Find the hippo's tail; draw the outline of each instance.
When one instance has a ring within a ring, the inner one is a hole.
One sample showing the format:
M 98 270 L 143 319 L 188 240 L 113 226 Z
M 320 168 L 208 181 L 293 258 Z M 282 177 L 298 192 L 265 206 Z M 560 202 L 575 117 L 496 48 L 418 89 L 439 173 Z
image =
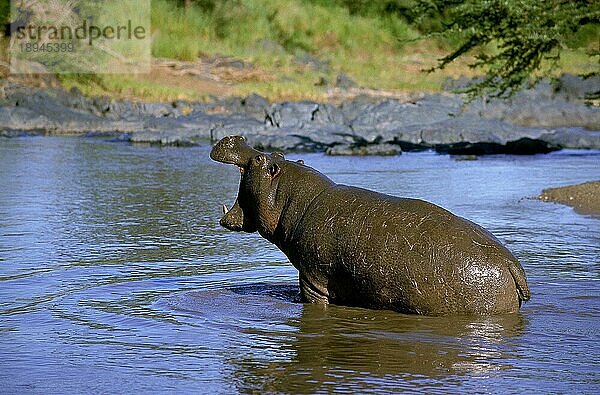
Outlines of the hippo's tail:
M 520 305 L 524 301 L 529 301 L 531 294 L 527 282 L 524 270 L 520 264 L 517 260 L 513 260 L 508 262 L 509 270 L 515 282 L 519 298 Z

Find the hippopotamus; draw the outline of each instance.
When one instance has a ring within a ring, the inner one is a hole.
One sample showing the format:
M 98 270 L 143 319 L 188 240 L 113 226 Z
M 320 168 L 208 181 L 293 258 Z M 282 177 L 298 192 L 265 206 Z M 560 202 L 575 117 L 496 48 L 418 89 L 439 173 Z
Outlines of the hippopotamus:
M 256 232 L 279 248 L 298 271 L 301 300 L 307 302 L 390 310 L 410 314 L 433 315 L 484 315 L 517 313 L 523 301 L 531 298 L 524 270 L 517 259 L 492 234 L 476 224 L 432 203 L 412 198 L 400 198 L 356 187 L 338 184 L 301 161 L 287 161 L 282 153 L 263 153 L 249 146 L 243 136 L 226 136 L 211 149 L 210 157 L 215 161 L 238 166 L 241 174 L 238 196 L 230 210 L 224 204 L 220 225 L 232 231 Z

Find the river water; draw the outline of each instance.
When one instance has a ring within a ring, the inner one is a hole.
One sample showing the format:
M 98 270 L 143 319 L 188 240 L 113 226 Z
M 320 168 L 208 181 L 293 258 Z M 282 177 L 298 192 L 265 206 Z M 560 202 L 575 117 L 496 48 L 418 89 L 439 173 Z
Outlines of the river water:
M 0 140 L 0 393 L 251 392 L 337 392 L 502 393 L 507 392 L 600 393 L 600 219 L 577 214 L 568 207 L 532 200 L 543 188 L 600 179 L 600 151 L 563 151 L 541 156 L 491 156 L 470 162 L 432 153 L 410 153 L 395 157 L 369 158 L 329 157 L 319 154 L 294 155 L 337 181 L 396 195 L 426 199 L 477 222 L 493 232 L 520 259 L 528 276 L 532 297 L 519 314 L 496 317 L 431 318 L 355 308 L 296 304 L 297 274 L 283 254 L 256 234 L 232 233 L 218 226 L 221 203 L 231 205 L 237 192 L 239 173 L 235 167 L 210 162 L 209 147 L 171 148 L 136 146 L 100 138 L 25 137 Z

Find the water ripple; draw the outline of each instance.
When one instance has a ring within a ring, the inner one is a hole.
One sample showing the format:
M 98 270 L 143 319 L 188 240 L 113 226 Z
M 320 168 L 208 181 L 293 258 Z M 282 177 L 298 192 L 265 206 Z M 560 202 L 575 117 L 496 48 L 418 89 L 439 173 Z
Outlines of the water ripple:
M 220 204 L 234 201 L 239 175 L 236 169 L 208 161 L 208 146 L 186 149 L 130 146 L 95 139 L 34 138 L 2 140 L 0 144 L 0 300 L 0 379 L 6 392 L 131 392 L 214 392 L 459 393 L 520 392 L 597 393 L 600 389 L 600 322 L 600 221 L 575 214 L 570 208 L 527 199 L 546 187 L 599 179 L 597 156 L 571 151 L 532 158 L 496 156 L 469 163 L 430 153 L 408 154 L 392 158 L 332 158 L 314 154 L 294 155 L 339 181 L 397 195 L 422 198 L 441 205 L 488 228 L 523 262 L 533 295 L 520 314 L 495 317 L 414 317 L 391 312 L 297 303 L 297 272 L 277 249 L 256 235 L 230 233 L 218 226 Z

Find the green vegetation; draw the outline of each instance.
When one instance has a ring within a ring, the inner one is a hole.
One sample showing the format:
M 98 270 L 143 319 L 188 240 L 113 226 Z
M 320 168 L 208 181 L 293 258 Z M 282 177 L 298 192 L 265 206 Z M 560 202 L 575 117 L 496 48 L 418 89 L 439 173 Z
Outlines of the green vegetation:
M 496 96 L 511 95 L 534 75 L 541 77 L 550 74 L 553 69 L 559 68 L 559 61 L 569 48 L 583 48 L 587 50 L 590 60 L 594 59 L 595 66 L 590 69 L 588 74 L 598 74 L 600 70 L 600 2 L 593 0 L 550 0 L 546 1 L 532 0 L 509 1 L 505 0 L 479 0 L 455 1 L 429 0 L 419 2 L 424 14 L 437 15 L 444 22 L 439 33 L 443 36 L 460 37 L 460 43 L 447 55 L 443 57 L 435 68 L 443 68 L 463 55 L 476 51 L 474 61 L 469 64 L 470 67 L 484 70 L 487 76 L 479 83 L 466 90 L 470 95 L 490 94 Z
M 163 101 L 171 101 L 179 99 L 183 99 L 195 101 L 206 101 L 207 95 L 202 92 L 189 88 L 179 86 L 175 86 L 159 81 L 149 79 L 141 79 L 139 76 L 126 74 L 112 75 L 66 74 L 58 76 L 64 88 L 68 90 L 75 88 L 81 91 L 84 95 L 91 96 L 112 95 L 123 99 L 134 100 L 139 99 Z
M 489 89 L 498 76 L 509 77 L 509 83 L 515 85 L 530 73 L 542 67 L 539 75 L 564 72 L 588 73 L 597 67 L 597 61 L 584 52 L 598 44 L 598 28 L 586 23 L 573 34 L 566 34 L 571 25 L 561 22 L 559 36 L 553 48 L 562 48 L 560 59 L 551 59 L 555 66 L 551 70 L 549 60 L 528 53 L 524 68 L 515 78 L 505 74 L 507 62 L 517 62 L 506 49 L 514 48 L 520 37 L 543 22 L 535 13 L 551 3 L 572 3 L 567 1 L 552 0 L 548 2 L 495 0 L 488 1 L 472 0 L 466 2 L 427 0 L 303 0 L 152 0 L 153 57 L 161 59 L 175 59 L 182 62 L 210 64 L 211 60 L 225 57 L 241 60 L 252 67 L 235 70 L 209 69 L 223 85 L 223 91 L 204 91 L 193 77 L 179 76 L 184 83 L 176 85 L 172 76 L 155 75 L 151 78 L 127 75 L 101 75 L 90 78 L 66 75 L 60 77 L 66 86 L 75 86 L 89 94 L 108 94 L 170 101 L 179 98 L 198 100 L 209 94 L 227 94 L 244 95 L 254 91 L 272 100 L 293 99 L 323 99 L 339 73 L 345 73 L 362 87 L 388 91 L 438 91 L 447 77 L 470 76 L 487 71 L 493 77 L 485 81 Z M 508 34 L 514 24 L 521 27 L 508 42 L 496 33 Z M 525 41 L 526 52 L 539 48 L 540 43 Z M 432 73 L 422 72 L 441 65 L 443 69 Z M 507 13 L 512 17 L 495 26 Z M 521 4 L 527 8 L 512 16 Z M 469 65 L 483 66 L 478 70 L 471 69 Z
M 428 75 L 420 70 L 433 66 L 446 49 L 438 40 L 430 40 L 426 43 L 414 42 L 421 34 L 399 15 L 353 12 L 344 4 L 313 1 L 263 0 L 193 1 L 191 7 L 183 7 L 183 1 L 165 0 L 152 0 L 153 56 L 162 59 L 174 59 L 189 62 L 221 56 L 233 57 L 254 66 L 254 73 L 232 80 L 234 87 L 230 94 L 243 95 L 254 91 L 273 100 L 310 98 L 323 99 L 328 88 L 318 83 L 325 81 L 331 86 L 339 73 L 345 73 L 362 87 L 392 91 L 438 91 L 447 75 L 473 74 L 460 65 L 437 75 Z M 162 79 L 140 82 L 133 76 L 100 76 L 86 80 L 80 76 L 76 78 L 67 75 L 59 78 L 69 86 L 77 86 L 83 91 L 92 94 L 116 93 L 127 96 L 136 95 L 158 99 L 197 98 L 184 90 L 166 89 Z M 156 92 L 152 92 L 151 84 L 156 84 Z
M 0 24 L 4 25 L 8 23 L 9 22 L 10 14 L 10 1 L 6 1 L 2 0 L 4 1 L 0 1 Z

